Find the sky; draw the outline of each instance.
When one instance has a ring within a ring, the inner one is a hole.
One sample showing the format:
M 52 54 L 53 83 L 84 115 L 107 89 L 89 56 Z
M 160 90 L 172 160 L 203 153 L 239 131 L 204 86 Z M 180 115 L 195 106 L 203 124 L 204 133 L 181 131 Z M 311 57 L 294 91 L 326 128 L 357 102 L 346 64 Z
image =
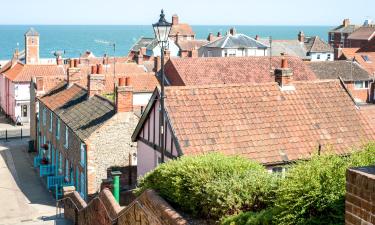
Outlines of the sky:
M 180 21 L 196 25 L 313 25 L 336 25 L 341 23 L 344 18 L 350 18 L 353 23 L 362 24 L 365 19 L 369 18 L 375 20 L 375 0 L 255 0 L 156 0 L 152 1 L 146 0 L 25 0 L 7 1 L 1 2 L 0 24 L 5 25 L 27 24 L 40 25 L 44 24 L 53 25 L 134 25 L 147 25 L 156 21 L 159 17 L 160 9 L 164 8 L 168 19 L 175 13 L 179 15 Z

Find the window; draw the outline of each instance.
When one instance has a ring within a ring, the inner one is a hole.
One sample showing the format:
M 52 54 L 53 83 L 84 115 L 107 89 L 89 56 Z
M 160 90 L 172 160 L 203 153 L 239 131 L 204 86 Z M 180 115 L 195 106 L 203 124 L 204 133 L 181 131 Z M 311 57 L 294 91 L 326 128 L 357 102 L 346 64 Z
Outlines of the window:
M 332 42 L 334 41 L 334 34 L 330 33 L 329 35 L 331 43 Z
M 69 127 L 65 126 L 65 142 L 64 146 L 67 150 L 68 146 L 68 140 L 69 136 L 68 138 L 69 132 L 68 128 Z
M 317 54 L 317 59 L 320 59 L 320 54 Z
M 43 108 L 43 119 L 42 117 L 43 121 L 43 125 L 45 126 L 46 124 L 46 108 Z
M 65 180 L 69 181 L 69 174 L 70 176 L 69 170 L 70 172 L 69 167 L 69 162 L 67 158 L 65 161 Z
M 27 105 L 22 105 L 21 107 L 22 117 L 27 117 L 27 113 L 28 115 L 27 110 Z
M 63 171 L 62 168 L 63 162 L 63 158 L 61 153 L 59 153 L 59 171 L 58 171 L 60 175 L 61 175 Z
M 53 119 L 53 115 L 51 111 L 50 113 L 50 124 L 49 131 L 52 132 L 52 127 Z
M 59 140 L 60 138 L 60 120 L 58 119 L 56 119 L 56 139 Z
M 83 143 L 81 143 L 81 147 L 80 150 L 81 148 L 80 153 L 81 151 L 80 156 L 80 163 L 82 167 L 85 167 L 86 155 L 86 145 Z
M 368 55 L 361 55 L 361 56 L 365 62 L 370 63 L 371 63 L 371 61 Z
M 331 58 L 331 54 L 328 54 L 327 57 L 328 60 L 332 59 Z
M 354 83 L 355 89 L 368 89 L 369 87 L 369 82 L 367 81 L 355 81 Z

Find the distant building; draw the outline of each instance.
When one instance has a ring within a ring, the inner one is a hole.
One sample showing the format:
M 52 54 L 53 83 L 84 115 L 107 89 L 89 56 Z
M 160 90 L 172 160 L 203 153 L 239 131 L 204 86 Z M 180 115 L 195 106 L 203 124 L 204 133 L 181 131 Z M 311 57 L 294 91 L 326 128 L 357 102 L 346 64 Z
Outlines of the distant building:
M 319 79 L 337 79 L 340 77 L 345 84 L 347 89 L 349 90 L 356 102 L 360 103 L 373 102 L 374 94 L 373 81 L 374 77 L 369 72 L 364 69 L 355 61 L 351 61 L 339 60 L 340 61 L 328 62 L 312 62 L 308 63 L 308 64 L 312 70 Z
M 39 64 L 40 61 L 39 56 L 39 34 L 34 28 L 30 28 L 25 34 L 25 64 Z
M 334 49 L 328 44 L 319 37 L 318 36 L 306 37 L 302 30 L 298 34 L 298 38 L 293 40 L 272 40 L 271 47 L 269 50 L 273 56 L 287 55 L 300 57 L 302 59 L 306 61 L 334 61 Z M 270 47 L 270 42 L 268 38 L 266 39 L 259 39 L 259 41 Z
M 328 43 L 334 48 L 345 48 L 350 47 L 350 42 L 348 38 L 350 34 L 351 34 L 361 26 L 350 24 L 350 20 L 348 19 L 344 19 L 342 25 L 339 26 L 329 31 L 328 36 Z
M 161 55 L 161 50 L 159 45 L 156 39 L 154 38 L 149 38 L 141 37 L 131 48 L 129 53 L 128 58 L 134 61 L 138 61 L 139 55 L 142 59 L 142 61 L 151 61 L 156 57 L 160 57 Z M 169 38 L 168 41 L 167 45 L 167 49 L 169 52 L 170 57 L 178 57 L 180 49 L 172 38 Z
M 176 14 L 172 16 L 172 25 L 169 37 L 176 42 L 178 41 L 176 40 L 194 40 L 195 38 L 195 33 L 190 25 L 185 23 L 181 23 L 180 24 L 178 14 L 177 16 Z
M 360 48 L 365 46 L 370 43 L 374 38 L 375 40 L 375 25 L 369 25 L 367 26 L 363 26 L 359 28 L 351 34 L 350 34 L 348 38 L 349 42 L 349 47 L 352 48 Z
M 268 47 L 262 43 L 254 39 L 243 34 L 237 34 L 235 28 L 231 28 L 228 34 L 213 41 L 207 44 L 202 46 L 198 51 L 200 57 L 234 57 L 255 56 L 266 56 Z
M 206 40 L 200 40 L 196 39 L 192 40 L 180 40 L 178 39 L 176 43 L 179 48 L 179 56 L 183 58 L 188 57 L 198 57 L 198 49 L 204 45 L 205 45 L 209 42 Z
M 282 56 L 268 57 L 262 56 L 252 57 L 232 57 L 228 58 L 218 57 L 178 58 L 172 58 L 165 64 L 165 74 L 167 84 L 173 86 L 221 84 L 250 83 L 257 83 L 272 82 L 274 79 L 273 71 L 280 63 Z M 288 59 L 290 67 L 294 70 L 294 79 L 299 81 L 304 80 L 314 80 L 316 79 L 315 75 L 307 65 L 298 57 L 284 56 Z
M 273 77 L 273 82 L 258 84 L 232 84 L 166 87 L 165 92 L 166 116 L 165 143 L 165 157 L 166 161 L 183 156 L 193 156 L 213 152 L 218 152 L 228 155 L 238 155 L 258 162 L 266 166 L 270 171 L 281 171 L 283 165 L 297 161 L 309 159 L 311 155 L 329 151 L 339 155 L 346 155 L 352 152 L 352 147 L 359 147 L 365 141 L 375 140 L 374 132 L 365 118 L 360 115 L 360 109 L 356 107 L 339 80 L 319 81 L 293 81 L 294 73 L 284 61 L 282 68 L 277 68 Z M 159 165 L 161 160 L 159 114 L 159 90 L 156 89 L 132 136 L 132 140 L 137 142 L 138 169 L 138 176 L 142 176 Z

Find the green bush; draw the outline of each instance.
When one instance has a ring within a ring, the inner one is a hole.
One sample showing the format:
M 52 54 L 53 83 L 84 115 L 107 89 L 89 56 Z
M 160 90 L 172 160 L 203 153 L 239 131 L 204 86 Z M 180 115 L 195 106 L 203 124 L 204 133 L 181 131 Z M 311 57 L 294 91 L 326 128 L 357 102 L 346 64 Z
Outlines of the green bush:
M 226 156 L 219 154 L 209 154 L 192 157 L 182 157 L 176 160 L 170 161 L 161 165 L 140 180 L 138 194 L 149 187 L 158 191 L 162 197 L 190 213 L 212 219 L 218 219 L 226 215 L 234 214 L 244 210 L 249 211 L 259 211 L 272 205 L 278 180 L 276 176 L 268 173 L 263 166 L 244 158 L 230 156 Z
M 372 144 L 367 144 L 361 152 L 357 152 L 348 157 L 343 157 L 332 155 L 313 156 L 311 160 L 307 161 L 301 161 L 291 167 L 287 174 L 286 178 L 282 181 L 277 192 L 276 206 L 281 211 L 277 218 L 278 224 L 286 225 L 293 224 L 344 224 L 345 204 L 346 170 L 351 167 L 369 165 L 375 163 L 375 146 Z
M 233 215 L 226 218 L 221 221 L 221 225 L 274 225 L 274 218 L 277 213 L 275 208 L 268 208 L 270 209 L 263 210 L 259 212 L 244 212 L 237 215 Z

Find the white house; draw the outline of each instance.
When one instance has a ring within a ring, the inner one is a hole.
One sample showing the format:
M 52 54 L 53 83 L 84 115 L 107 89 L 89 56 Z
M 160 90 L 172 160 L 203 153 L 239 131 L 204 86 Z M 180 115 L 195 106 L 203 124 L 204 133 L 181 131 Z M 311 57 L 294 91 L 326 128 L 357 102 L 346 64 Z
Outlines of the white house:
M 161 50 L 159 45 L 156 39 L 154 38 L 149 38 L 141 37 L 133 46 L 130 50 L 129 57 L 131 58 L 135 55 L 142 51 L 142 56 L 143 54 L 144 59 L 161 56 Z M 177 57 L 179 54 L 180 49 L 179 48 L 174 41 L 170 38 L 169 37 L 168 42 L 166 47 L 170 52 L 170 56 L 173 57 Z
M 264 44 L 250 37 L 243 34 L 237 34 L 234 28 L 231 28 L 229 33 L 227 35 L 220 37 L 213 41 L 199 48 L 198 53 L 199 57 L 234 57 L 255 56 L 267 56 L 267 49 L 268 47 Z

